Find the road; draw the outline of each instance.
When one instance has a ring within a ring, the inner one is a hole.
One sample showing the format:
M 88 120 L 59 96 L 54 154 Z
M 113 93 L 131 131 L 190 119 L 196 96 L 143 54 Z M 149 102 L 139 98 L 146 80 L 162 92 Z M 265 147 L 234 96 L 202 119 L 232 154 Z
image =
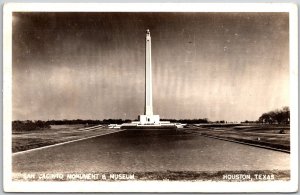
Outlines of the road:
M 193 135 L 178 131 L 172 130 L 127 130 L 116 133 L 75 142 L 20 154 L 13 155 L 13 173 L 21 173 L 40 172 L 49 173 L 58 172 L 62 173 L 73 172 L 115 172 L 164 171 L 168 170 L 173 171 L 197 171 L 242 170 L 289 170 L 290 155 L 286 153 L 219 140 L 205 137 L 198 135 Z

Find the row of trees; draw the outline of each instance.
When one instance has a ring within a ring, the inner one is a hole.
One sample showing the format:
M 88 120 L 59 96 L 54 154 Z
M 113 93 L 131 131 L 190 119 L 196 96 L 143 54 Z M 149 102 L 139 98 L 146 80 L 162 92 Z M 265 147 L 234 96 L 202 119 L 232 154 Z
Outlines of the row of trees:
M 29 120 L 25 121 L 13 121 L 12 124 L 12 129 L 14 132 L 23 131 L 29 131 L 41 129 L 48 129 L 50 128 L 50 124 L 46 123 L 48 122 L 37 120 L 39 121 L 34 121 Z
M 43 129 L 48 129 L 53 125 L 75 125 L 79 124 L 90 125 L 98 125 L 103 124 L 101 125 L 112 124 L 116 124 L 129 123 L 133 120 L 125 119 L 114 119 L 94 120 L 87 120 L 78 119 L 74 120 L 53 120 L 43 121 L 39 120 L 35 121 L 28 120 L 24 121 L 17 120 L 12 122 L 12 130 L 16 132 L 17 131 L 29 131 Z M 179 120 L 173 119 L 161 119 L 163 120 L 167 120 L 176 123 L 185 123 L 189 124 L 202 123 L 208 123 L 208 119 L 204 118 L 206 119 L 183 119 Z
M 94 120 L 87 120 L 78 119 L 74 120 L 53 120 L 43 121 L 39 120 L 33 121 L 29 120 L 23 121 L 18 120 L 12 122 L 12 130 L 15 132 L 25 131 L 29 131 L 43 129 L 47 129 L 51 128 L 51 125 L 75 125 L 79 124 L 90 125 L 109 124 L 120 124 L 128 122 L 130 122 L 130 120 L 114 119 Z
M 42 129 L 47 129 L 51 127 L 51 125 L 67 125 L 86 124 L 84 125 L 116 124 L 129 123 L 133 120 L 125 119 L 114 119 L 94 120 L 86 120 L 78 119 L 74 120 L 53 120 L 43 121 L 39 120 L 35 121 L 28 120 L 24 121 L 12 121 L 12 131 L 26 131 Z M 272 124 L 290 124 L 290 110 L 288 106 L 278 109 L 262 114 L 257 121 L 244 121 L 248 123 L 251 122 L 256 122 Z M 162 121 L 166 120 L 175 123 L 197 124 L 198 123 L 209 123 L 209 120 L 206 118 L 202 119 L 161 119 Z M 221 120 L 216 123 L 227 123 L 227 121 Z
M 203 123 L 207 123 L 210 121 L 206 118 L 202 119 L 161 119 L 162 121 L 166 120 L 164 121 L 169 121 L 173 123 L 181 123 L 192 124 Z
M 49 120 L 45 122 L 49 124 L 50 125 L 69 125 L 84 124 L 91 125 L 108 124 L 121 124 L 126 122 L 130 122 L 132 120 L 126 119 L 113 119 L 95 120 L 87 120 L 77 119 L 75 120 Z
M 274 124 L 289 124 L 290 122 L 290 110 L 288 106 L 286 106 L 281 109 L 277 109 L 266 113 L 263 113 L 259 118 L 259 122 L 263 123 Z

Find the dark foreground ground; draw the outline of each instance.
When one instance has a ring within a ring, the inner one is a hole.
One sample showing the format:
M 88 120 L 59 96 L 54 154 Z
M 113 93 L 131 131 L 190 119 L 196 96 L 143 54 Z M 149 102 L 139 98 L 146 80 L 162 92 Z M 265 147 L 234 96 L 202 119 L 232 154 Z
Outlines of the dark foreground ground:
M 262 175 L 273 175 L 274 180 L 288 180 L 290 167 L 290 155 L 287 153 L 256 147 L 215 139 L 204 137 L 199 134 L 193 134 L 182 131 L 170 130 L 126 130 L 120 132 L 48 148 L 13 155 L 13 176 L 15 180 L 29 180 L 23 174 L 53 174 L 84 173 L 115 174 L 122 173 L 135 174 L 135 179 L 144 180 L 162 180 L 166 179 L 171 180 L 223 180 L 224 175 L 248 174 L 255 180 L 255 174 Z

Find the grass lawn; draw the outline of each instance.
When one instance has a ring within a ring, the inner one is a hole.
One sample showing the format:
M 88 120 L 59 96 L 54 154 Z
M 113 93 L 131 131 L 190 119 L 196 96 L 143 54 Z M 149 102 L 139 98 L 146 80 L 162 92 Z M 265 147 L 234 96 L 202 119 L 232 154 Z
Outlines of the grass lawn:
M 241 125 L 203 125 L 194 125 L 187 129 L 190 133 L 200 134 L 201 135 L 223 139 L 231 141 L 236 141 L 270 148 L 286 152 L 290 152 L 290 125 L 269 125 L 263 124 Z
M 44 146 L 46 146 L 64 142 L 75 140 L 89 137 L 94 136 L 106 134 L 112 132 L 119 131 L 116 129 L 108 129 L 107 127 L 102 125 L 89 127 L 84 125 L 52 125 L 50 129 L 43 129 L 30 131 L 18 132 L 13 132 L 12 137 L 12 152 L 16 152 L 23 151 Z

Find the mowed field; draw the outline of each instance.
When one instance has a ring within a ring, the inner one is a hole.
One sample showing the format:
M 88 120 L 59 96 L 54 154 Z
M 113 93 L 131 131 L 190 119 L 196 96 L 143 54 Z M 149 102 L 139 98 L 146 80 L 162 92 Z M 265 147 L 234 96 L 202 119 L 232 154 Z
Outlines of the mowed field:
M 190 125 L 186 131 L 192 133 L 210 137 L 215 138 L 247 144 L 258 146 L 285 152 L 290 152 L 290 125 L 254 124 L 209 124 L 196 124 L 194 125 Z
M 101 125 L 94 126 L 78 125 L 51 125 L 51 129 L 44 129 L 28 131 L 13 132 L 12 137 L 12 149 L 13 153 L 32 149 L 61 143 L 66 142 L 102 135 L 116 132 L 121 130 L 119 129 L 109 129 L 105 126 Z

